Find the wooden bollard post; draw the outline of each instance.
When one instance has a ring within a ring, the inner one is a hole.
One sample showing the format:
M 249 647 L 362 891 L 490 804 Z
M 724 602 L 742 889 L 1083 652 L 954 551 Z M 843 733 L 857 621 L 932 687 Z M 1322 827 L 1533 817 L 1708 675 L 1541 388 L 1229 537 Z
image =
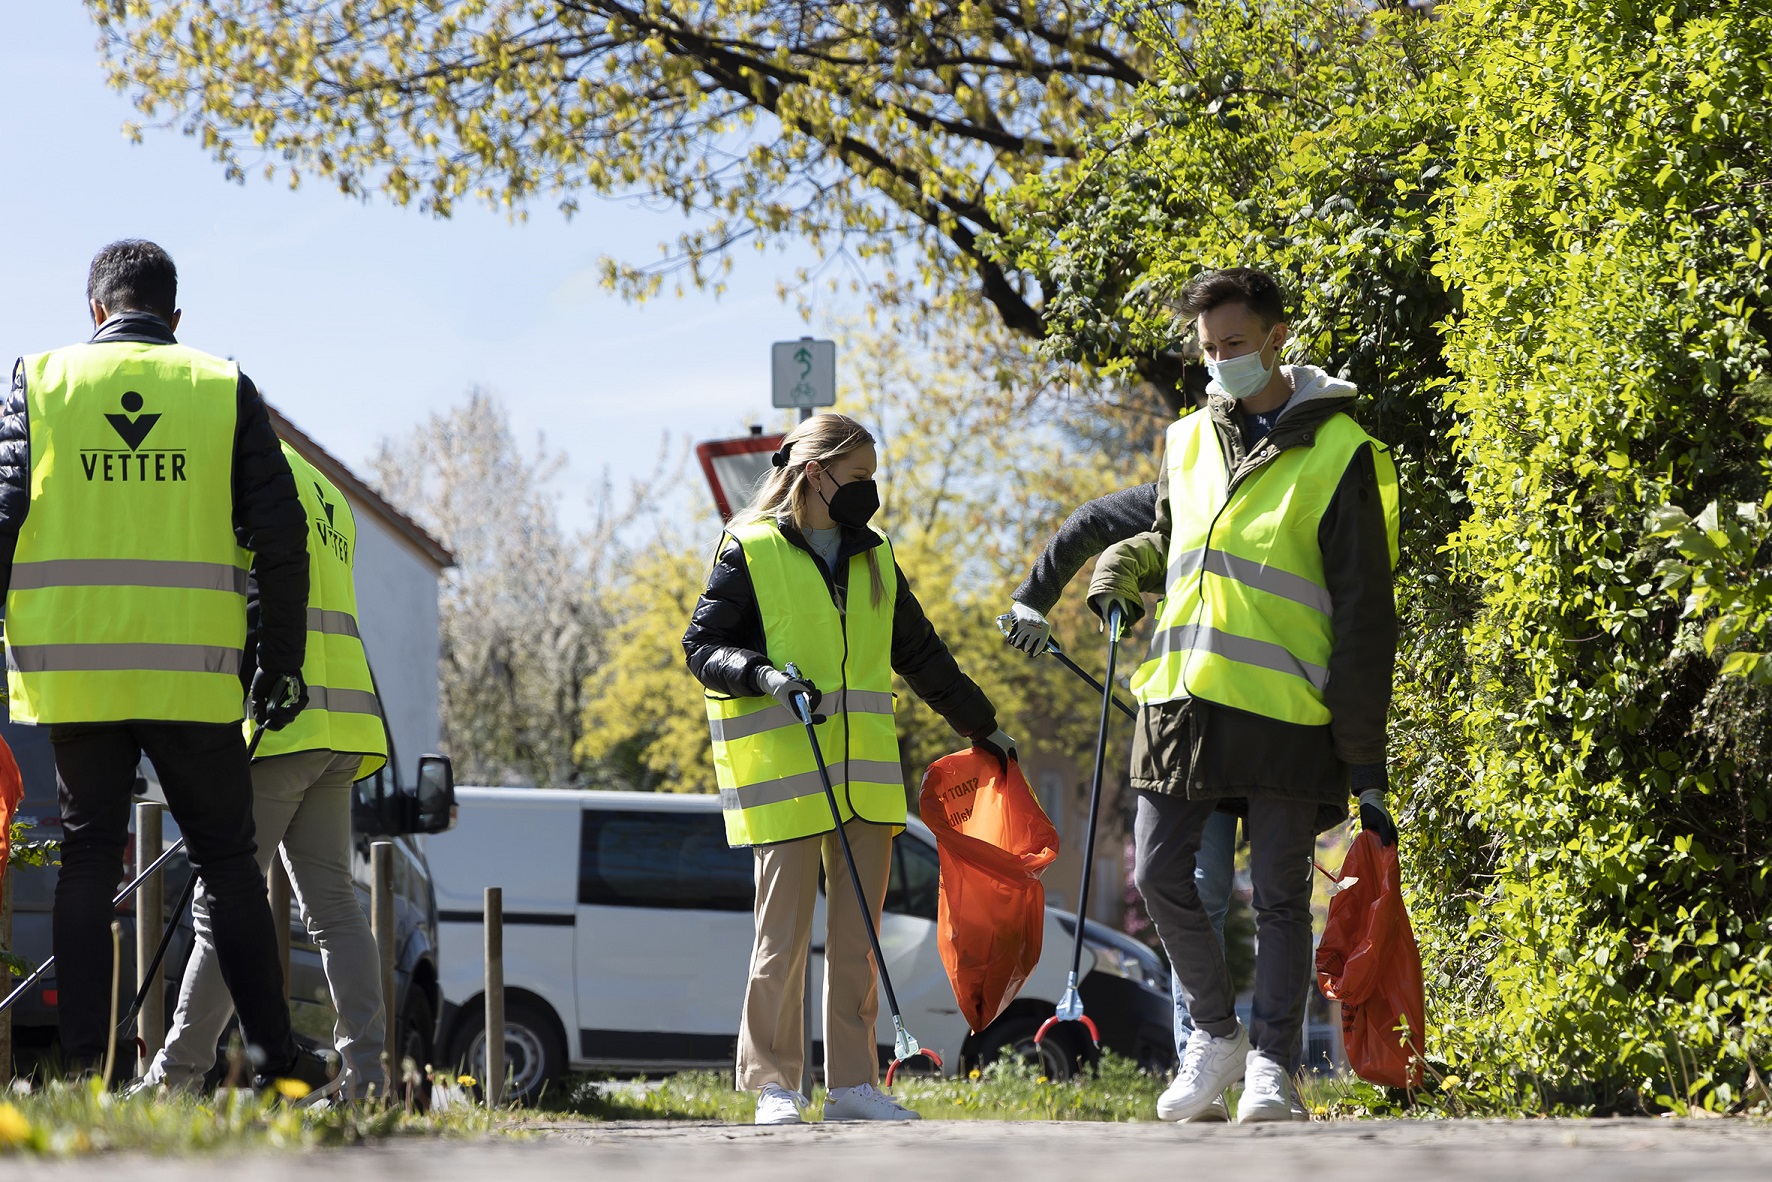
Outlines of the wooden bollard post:
M 488 1108 L 502 1104 L 505 1072 L 505 1007 L 504 984 L 502 887 L 485 887 L 484 892 L 483 913 L 485 976 L 485 1025 L 486 1041 L 483 1092 Z
M 397 1042 L 396 975 L 396 937 L 394 919 L 392 872 L 394 851 L 393 842 L 383 840 L 371 844 L 372 882 L 372 926 L 379 957 L 382 995 L 384 1004 L 384 1057 L 391 1096 L 399 1094 L 401 1062 Z
M 291 935 L 289 918 L 292 899 L 292 887 L 285 867 L 280 856 L 274 853 L 267 874 L 270 910 L 275 927 L 283 985 L 283 996 L 287 1004 L 291 988 Z
M 156 872 L 142 884 L 135 897 L 135 937 L 136 987 L 140 991 L 164 930 L 164 872 Z M 144 1048 L 143 1056 L 135 1066 L 135 1076 L 144 1075 L 165 1040 L 165 991 L 163 971 L 156 970 L 151 981 L 147 980 L 143 1003 L 137 1016 L 137 1031 Z M 135 804 L 135 863 L 138 868 L 147 868 L 162 852 L 162 830 L 163 806 L 156 802 L 140 801 Z

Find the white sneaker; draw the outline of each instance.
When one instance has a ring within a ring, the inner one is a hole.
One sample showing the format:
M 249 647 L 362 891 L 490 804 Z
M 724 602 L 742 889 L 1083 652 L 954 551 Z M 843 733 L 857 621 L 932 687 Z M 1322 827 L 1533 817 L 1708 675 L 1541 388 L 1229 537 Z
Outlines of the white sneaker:
M 864 1084 L 831 1090 L 827 1095 L 823 1111 L 823 1119 L 828 1122 L 857 1121 L 907 1121 L 920 1119 L 920 1114 L 903 1106 L 872 1084 Z
M 1214 1098 L 1210 1106 L 1204 1110 L 1186 1119 L 1185 1123 L 1228 1123 L 1230 1119 L 1228 1107 L 1223 1095 Z
M 808 1102 L 805 1096 L 776 1084 L 765 1084 L 758 1096 L 754 1123 L 758 1125 L 788 1125 L 802 1123 L 801 1110 Z
M 1248 1054 L 1244 1076 L 1244 1088 L 1238 1106 L 1237 1123 L 1282 1122 L 1294 1120 L 1291 1082 L 1288 1074 L 1282 1065 L 1257 1051 Z
M 1195 1029 L 1188 1039 L 1180 1070 L 1174 1080 L 1157 1100 L 1158 1119 L 1168 1121 L 1187 1121 L 1210 1110 L 1215 1103 L 1221 1104 L 1225 1091 L 1242 1076 L 1249 1046 L 1246 1030 L 1240 1024 L 1233 1036 L 1217 1038 L 1200 1029 Z

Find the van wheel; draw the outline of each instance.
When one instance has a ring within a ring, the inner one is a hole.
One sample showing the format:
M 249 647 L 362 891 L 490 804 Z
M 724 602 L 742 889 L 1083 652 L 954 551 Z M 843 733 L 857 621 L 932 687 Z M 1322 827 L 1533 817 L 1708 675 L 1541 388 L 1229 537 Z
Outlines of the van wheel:
M 1000 1018 L 978 1036 L 971 1065 L 982 1068 L 996 1061 L 1006 1053 L 1011 1053 L 1052 1081 L 1069 1080 L 1081 1070 L 1087 1053 L 1078 1036 L 1058 1025 L 1036 1045 L 1035 1037 L 1044 1018 L 1011 1013 Z
M 546 1085 L 564 1076 L 567 1064 L 565 1051 L 550 1015 L 541 1007 L 516 999 L 509 999 L 506 1004 L 504 1054 L 508 1085 L 505 1099 L 531 1106 L 537 1103 Z M 457 1033 L 449 1060 L 478 1081 L 485 1078 L 486 1044 L 484 1009 L 480 1006 Z

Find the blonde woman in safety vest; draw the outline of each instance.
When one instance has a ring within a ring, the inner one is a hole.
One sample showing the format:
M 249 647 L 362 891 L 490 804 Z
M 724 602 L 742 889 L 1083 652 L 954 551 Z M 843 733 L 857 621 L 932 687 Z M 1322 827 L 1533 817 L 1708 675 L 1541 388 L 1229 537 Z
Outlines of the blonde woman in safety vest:
M 750 504 L 732 519 L 684 640 L 690 670 L 704 685 L 728 840 L 754 850 L 756 932 L 737 1051 L 737 1086 L 758 1092 L 757 1124 L 797 1124 L 807 1099 L 797 1092 L 803 1065 L 804 986 L 821 863 L 833 883 L 847 876 L 808 738 L 792 709 L 793 695 L 806 692 L 822 721 L 816 729 L 876 925 L 887 889 L 892 838 L 906 820 L 906 794 L 893 717 L 892 677 L 895 672 L 958 732 L 1005 761 L 1016 753 L 985 694 L 958 668 L 894 561 L 890 542 L 867 523 L 879 506 L 874 438 L 842 414 L 819 414 L 799 424 L 773 457 L 774 470 Z M 908 1120 L 918 1116 L 878 1089 L 876 969 L 852 891 L 828 892 L 825 949 L 825 1120 Z M 782 671 L 791 661 L 805 680 L 795 681 Z
M 1311 964 L 1310 862 L 1317 833 L 1347 818 L 1349 789 L 1359 794 L 1362 823 L 1391 845 L 1397 832 L 1384 806 L 1387 719 L 1398 634 L 1391 573 L 1397 556 L 1397 480 L 1389 453 L 1349 416 L 1358 390 L 1313 366 L 1278 364 L 1288 333 L 1280 287 L 1261 270 L 1236 268 L 1202 275 L 1183 291 L 1180 305 L 1195 324 L 1211 381 L 1206 404 L 1168 428 L 1152 529 L 1106 549 L 1097 564 L 1088 602 L 1104 618 L 1118 605 L 1129 623 L 1143 615 L 1142 591 L 1161 591 L 1149 656 L 1131 682 L 1141 706 L 1133 740 L 1131 783 L 1136 792 L 1135 879 L 1180 983 L 1194 1024 L 1175 1080 L 1157 1101 L 1161 1119 L 1190 1121 L 1220 1108 L 1227 1087 L 1242 1082 L 1239 1122 L 1296 1119 L 1292 1090 Z M 1258 945 L 1250 1032 L 1235 1015 L 1223 950 L 1196 891 L 1195 870 L 1204 828 L 1222 806 L 1242 812 L 1249 845 Z

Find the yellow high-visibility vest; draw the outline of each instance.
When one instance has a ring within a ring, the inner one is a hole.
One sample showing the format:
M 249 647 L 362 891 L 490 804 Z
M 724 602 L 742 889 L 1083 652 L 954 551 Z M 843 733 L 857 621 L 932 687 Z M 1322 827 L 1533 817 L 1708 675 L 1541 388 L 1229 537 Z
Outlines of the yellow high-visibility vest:
M 1211 415 L 1197 411 L 1172 424 L 1166 435 L 1166 461 L 1171 519 L 1165 598 L 1159 606 L 1148 658 L 1131 680 L 1135 695 L 1147 705 L 1192 697 L 1291 723 L 1322 726 L 1331 720 L 1324 696 L 1334 635 L 1332 610 L 1316 531 L 1356 450 L 1370 443 L 1388 530 L 1392 566 L 1397 561 L 1399 520 L 1396 471 L 1388 452 L 1343 412 L 1330 416 L 1303 446 L 1288 447 L 1232 487 Z
M 106 342 L 73 346 L 23 358 L 31 460 L 29 509 L 18 537 L 5 614 L 8 689 L 14 721 L 50 724 L 134 720 L 232 723 L 244 717 L 241 672 L 249 556 L 235 543 L 232 474 L 239 376 L 234 364 L 177 344 Z
M 787 540 L 772 520 L 734 527 L 728 532 L 741 546 L 763 623 L 767 657 L 778 670 L 791 662 L 824 694 L 816 712 L 827 717 L 815 729 L 845 824 L 852 818 L 902 827 L 906 818 L 905 790 L 893 714 L 891 647 L 897 575 L 889 542 L 881 544 L 879 562 L 885 593 L 874 603 L 866 553 L 850 557 L 845 611 L 834 603 L 816 558 Z M 729 842 L 733 847 L 776 843 L 829 832 L 835 827 L 804 726 L 789 709 L 767 695 L 731 698 L 706 694 L 716 773 Z
M 384 722 L 358 626 L 353 574 L 357 534 L 352 509 L 337 488 L 285 441 L 281 449 L 291 468 L 308 522 L 310 573 L 307 649 L 302 672 L 310 700 L 296 720 L 282 730 L 266 732 L 258 751 L 259 758 L 305 751 L 326 751 L 363 756 L 356 778 L 371 776 L 386 763 L 388 747 Z

